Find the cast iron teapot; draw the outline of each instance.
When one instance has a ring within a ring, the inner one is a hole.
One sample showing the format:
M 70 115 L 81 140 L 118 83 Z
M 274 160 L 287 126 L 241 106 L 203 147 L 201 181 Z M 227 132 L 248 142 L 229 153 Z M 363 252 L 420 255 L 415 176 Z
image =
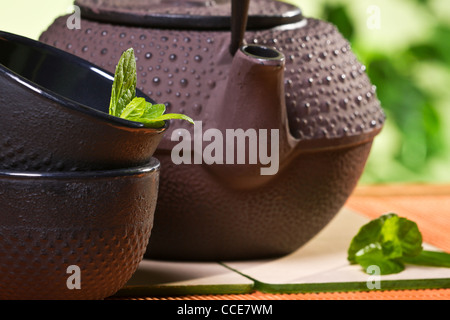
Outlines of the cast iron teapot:
M 169 127 L 155 154 L 161 163 L 160 186 L 154 226 L 146 257 L 158 259 L 187 260 L 235 260 L 277 257 L 291 253 L 315 236 L 342 208 L 361 176 L 374 138 L 384 126 L 385 116 L 364 67 L 355 57 L 348 42 L 333 25 L 324 21 L 305 17 L 300 9 L 290 4 L 271 0 L 234 1 L 176 0 L 76 0 L 81 13 L 80 28 L 72 28 L 74 15 L 60 16 L 41 36 L 39 40 L 75 54 L 112 72 L 122 52 L 130 47 L 135 49 L 138 69 L 138 88 L 157 102 L 166 104 L 168 112 L 184 113 L 196 120 L 196 126 L 181 121 Z

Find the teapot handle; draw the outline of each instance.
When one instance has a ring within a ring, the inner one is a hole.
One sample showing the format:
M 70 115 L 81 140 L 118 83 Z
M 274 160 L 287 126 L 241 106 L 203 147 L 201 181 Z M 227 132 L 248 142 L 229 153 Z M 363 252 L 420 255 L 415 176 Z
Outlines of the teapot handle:
M 231 25 L 231 43 L 229 49 L 231 54 L 234 56 L 238 48 L 242 46 L 247 25 L 248 14 L 249 4 L 250 0 L 232 0 Z

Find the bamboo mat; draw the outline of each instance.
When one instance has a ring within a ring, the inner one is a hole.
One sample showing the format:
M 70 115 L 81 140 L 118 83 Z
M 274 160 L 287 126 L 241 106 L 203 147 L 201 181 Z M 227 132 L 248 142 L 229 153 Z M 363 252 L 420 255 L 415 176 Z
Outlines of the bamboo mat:
M 450 253 L 450 185 L 390 185 L 388 186 L 359 186 L 344 206 L 372 219 L 389 212 L 394 212 L 401 216 L 409 218 L 417 223 L 422 234 L 424 241 Z M 166 296 L 112 297 L 108 299 L 157 300 L 446 300 L 450 299 L 450 289 L 422 289 L 420 290 L 396 290 L 349 292 L 334 292 L 279 294 L 265 293 L 257 291 L 243 294 L 210 294 L 175 296 Z

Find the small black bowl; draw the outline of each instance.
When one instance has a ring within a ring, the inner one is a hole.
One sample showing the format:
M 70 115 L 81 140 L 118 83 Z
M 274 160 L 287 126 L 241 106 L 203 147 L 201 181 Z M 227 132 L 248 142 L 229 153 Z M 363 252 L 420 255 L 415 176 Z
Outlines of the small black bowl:
M 0 299 L 52 299 L 102 299 L 114 294 L 132 277 L 142 259 L 149 241 L 154 221 L 154 212 L 157 200 L 159 182 L 160 162 L 153 157 L 146 165 L 131 168 L 97 171 L 65 172 L 31 172 L 0 170 Z
M 114 75 L 83 59 L 43 43 L 17 35 L 0 31 L 0 169 L 51 171 L 102 170 L 138 166 L 149 161 L 168 127 L 169 122 L 165 121 L 165 126 L 157 129 L 146 128 L 143 124 L 108 115 L 109 104 Z M 154 101 L 137 89 L 136 95 L 144 98 L 153 103 Z

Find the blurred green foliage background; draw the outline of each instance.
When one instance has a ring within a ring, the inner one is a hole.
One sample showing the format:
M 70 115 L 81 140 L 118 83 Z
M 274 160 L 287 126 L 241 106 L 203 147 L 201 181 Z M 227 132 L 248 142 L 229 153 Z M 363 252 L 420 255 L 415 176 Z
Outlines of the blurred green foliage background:
M 359 60 L 366 65 L 369 76 L 377 88 L 378 96 L 387 115 L 387 122 L 381 134 L 376 137 L 361 183 L 412 182 L 450 182 L 450 0 L 280 0 L 298 5 L 302 9 L 305 16 L 323 19 L 335 24 L 341 32 L 349 41 Z M 73 0 L 0 0 L 0 29 L 36 39 L 57 16 L 73 12 Z
M 412 182 L 428 182 L 441 183 L 450 181 L 450 1 L 443 0 L 284 0 L 300 6 L 305 16 L 319 18 L 333 23 L 350 42 L 355 53 L 361 62 L 365 64 L 371 81 L 377 88 L 377 93 L 387 117 L 387 122 L 381 134 L 376 137 L 361 183 Z

